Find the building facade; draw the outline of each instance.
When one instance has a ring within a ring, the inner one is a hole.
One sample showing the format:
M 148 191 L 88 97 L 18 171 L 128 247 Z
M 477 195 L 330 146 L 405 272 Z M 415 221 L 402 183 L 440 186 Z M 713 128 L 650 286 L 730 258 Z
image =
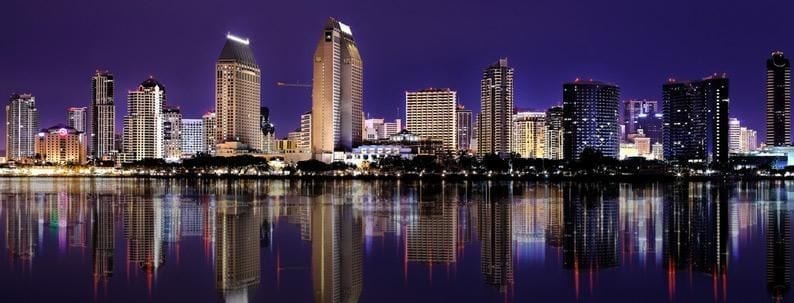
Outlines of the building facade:
M 330 17 L 324 28 L 314 54 L 313 67 L 311 149 L 315 159 L 327 162 L 332 161 L 333 153 L 339 151 L 350 151 L 362 143 L 363 124 L 363 64 L 350 27 Z
M 660 113 L 661 111 L 658 107 L 658 102 L 654 100 L 649 100 L 643 99 L 641 100 L 627 100 L 623 102 L 623 114 L 622 118 L 625 129 L 625 137 L 621 138 L 624 140 L 628 139 L 628 136 L 632 134 L 636 134 L 639 127 L 639 121 L 641 116 L 646 116 L 653 113 Z
M 125 161 L 135 161 L 148 158 L 155 158 L 159 159 L 164 157 L 164 119 L 163 108 L 166 101 L 165 87 L 154 79 L 150 78 L 141 83 L 136 90 L 128 91 L 128 113 L 124 118 L 123 144 Z
M 86 133 L 87 129 L 87 108 L 83 107 L 71 107 L 67 109 L 67 126 L 71 127 L 82 133 Z
M 15 94 L 11 96 L 6 108 L 6 160 L 10 161 L 12 160 L 17 161 L 27 159 L 35 158 L 35 139 L 39 129 L 39 113 L 36 107 L 35 97 L 30 94 Z
M 512 152 L 519 154 L 523 158 L 545 158 L 545 146 L 546 112 L 516 112 L 513 117 L 513 123 Z
M 179 107 L 171 106 L 163 106 L 163 132 L 164 158 L 170 161 L 175 161 L 182 158 L 182 154 L 181 148 L 182 146 L 182 115 Z
M 37 135 L 35 143 L 35 149 L 40 161 L 44 163 L 64 165 L 65 164 L 72 164 L 79 165 L 85 163 L 86 159 L 86 146 L 85 137 L 83 133 L 70 126 L 60 124 L 46 129 L 42 129 Z
M 203 119 L 181 119 L 181 146 L 182 158 L 188 158 L 206 151 Z
M 791 66 L 789 60 L 784 56 L 783 52 L 775 51 L 767 61 L 766 66 L 767 71 L 766 90 L 766 144 L 769 146 L 782 146 L 791 144 Z
M 298 141 L 297 146 L 298 152 L 303 153 L 311 153 L 312 127 L 312 112 L 310 111 L 301 115 L 300 126 L 300 137 Z
M 229 141 L 239 141 L 254 150 L 262 150 L 262 145 L 260 125 L 261 71 L 256 61 L 248 39 L 243 39 L 229 34 L 216 63 L 215 115 L 216 144 Z
M 110 159 L 117 151 L 115 144 L 116 127 L 115 126 L 116 121 L 114 95 L 115 89 L 114 80 L 114 76 L 107 71 L 97 71 L 92 78 L 91 122 L 90 149 L 92 157 L 96 159 Z
M 468 109 L 465 109 L 463 105 L 458 105 L 456 109 L 457 143 L 457 150 L 462 151 L 467 151 L 471 150 L 471 143 L 473 135 L 473 122 L 472 111 Z
M 216 138 L 217 137 L 216 122 L 216 114 L 213 112 L 206 112 L 202 117 L 202 121 L 203 133 L 204 137 L 203 140 L 204 152 L 208 154 L 213 155 L 215 152 L 216 145 L 218 141 Z
M 636 121 L 635 127 L 635 132 L 626 136 L 627 137 L 635 136 L 640 133 L 651 140 L 651 143 L 659 143 L 663 142 L 663 115 L 660 109 L 658 112 L 653 109 L 644 114 L 639 114 Z
M 275 152 L 274 146 L 275 134 L 275 127 L 273 123 L 269 120 L 270 112 L 269 107 L 260 107 L 260 119 L 259 124 L 260 128 L 261 152 L 266 153 L 271 153 Z
M 564 155 L 563 152 L 564 133 L 563 128 L 563 107 L 559 106 L 550 107 L 546 112 L 545 131 L 545 136 L 544 141 L 545 143 L 544 158 L 556 160 L 562 160 Z
M 729 153 L 733 154 L 734 153 L 741 153 L 741 125 L 740 121 L 736 118 L 729 118 L 728 129 Z
M 457 96 L 457 92 L 449 89 L 424 89 L 417 91 L 409 91 L 405 93 L 406 111 L 406 129 L 412 133 L 425 138 L 442 141 L 444 149 L 454 152 L 457 148 L 457 118 L 456 114 Z
M 729 85 L 728 77 L 723 74 L 711 76 L 698 81 L 681 81 L 669 80 L 663 87 L 664 129 L 664 159 L 688 162 L 723 162 L 728 160 L 729 148 L 729 125 L 728 121 Z
M 618 158 L 619 152 L 619 127 L 618 123 L 619 89 L 616 85 L 598 81 L 577 79 L 575 82 L 563 84 L 563 149 L 564 159 L 569 160 L 578 159 L 584 150 L 589 148 L 599 152 L 606 157 Z
M 511 128 L 513 120 L 514 96 L 514 86 L 513 82 L 514 72 L 513 68 L 509 67 L 507 59 L 499 59 L 496 63 L 485 69 L 481 82 L 481 111 L 478 117 L 477 142 L 478 154 L 483 155 L 490 154 L 509 155 L 511 148 Z

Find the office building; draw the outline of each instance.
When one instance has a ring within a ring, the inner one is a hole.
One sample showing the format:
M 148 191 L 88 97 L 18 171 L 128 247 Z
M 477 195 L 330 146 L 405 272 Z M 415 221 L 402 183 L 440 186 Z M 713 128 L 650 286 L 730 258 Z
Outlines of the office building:
M 650 139 L 651 143 L 659 143 L 663 142 L 663 115 L 660 108 L 658 112 L 654 109 L 645 114 L 639 114 L 636 120 L 636 125 L 635 133 L 631 134 L 627 134 L 627 138 L 634 136 L 640 133 L 644 134 L 644 136 Z
M 59 124 L 49 128 L 41 130 L 36 137 L 35 146 L 35 151 L 42 163 L 56 164 L 60 165 L 71 164 L 78 165 L 83 164 L 86 160 L 86 143 L 83 134 L 70 126 Z
M 736 118 L 729 118 L 728 127 L 729 153 L 733 154 L 741 152 L 741 125 L 740 121 Z
M 215 109 L 216 117 L 215 125 L 216 133 L 216 144 L 231 141 L 241 142 L 254 150 L 262 150 L 261 142 L 260 115 L 261 71 L 256 61 L 248 39 L 244 39 L 228 34 L 226 41 L 216 63 Z
M 301 115 L 300 121 L 299 136 L 297 143 L 297 148 L 298 152 L 303 153 L 311 153 L 312 119 L 312 115 L 311 110 Z
M 740 127 L 740 139 L 739 137 L 740 144 L 740 153 L 748 153 L 754 151 L 758 149 L 757 137 L 757 133 L 755 130 L 749 129 L 746 127 Z
M 411 132 L 422 137 L 434 140 L 439 140 L 443 143 L 443 148 L 449 151 L 455 151 L 457 148 L 457 118 L 456 114 L 457 96 L 457 92 L 447 89 L 436 89 L 430 88 L 417 91 L 409 91 L 405 93 L 406 107 L 406 129 Z
M 67 126 L 71 127 L 77 130 L 78 132 L 85 133 L 87 129 L 87 117 L 86 113 L 88 108 L 82 107 L 71 107 L 67 109 Z
M 516 112 L 513 117 L 513 125 L 512 152 L 519 154 L 523 158 L 545 158 L 545 136 L 546 112 Z
M 270 121 L 269 117 L 270 112 L 268 107 L 260 107 L 260 123 L 259 121 L 260 129 L 261 151 L 264 153 L 272 153 L 274 152 L 275 128 L 274 124 Z
M 114 140 L 116 133 L 116 121 L 114 95 L 114 76 L 107 71 L 97 71 L 92 78 L 91 122 L 91 133 L 90 138 L 91 142 L 90 149 L 92 157 L 96 159 L 110 159 L 117 151 Z
M 564 159 L 569 160 L 579 159 L 582 152 L 588 148 L 599 152 L 606 157 L 617 158 L 619 153 L 619 127 L 618 123 L 619 89 L 616 85 L 598 81 L 577 79 L 575 82 L 563 84 L 563 147 Z
M 347 152 L 362 143 L 363 121 L 363 65 L 360 54 L 352 33 L 351 27 L 330 17 L 323 30 L 315 51 L 313 63 L 314 69 L 312 91 L 312 116 L 311 149 L 315 159 L 329 162 L 333 160 L 333 153 L 338 151 Z
M 30 94 L 15 94 L 11 96 L 6 108 L 6 161 L 18 161 L 35 157 L 35 139 L 39 129 L 39 113 L 36 107 L 35 97 Z
M 202 116 L 202 120 L 203 132 L 204 139 L 203 145 L 205 148 L 204 152 L 210 155 L 214 155 L 216 147 L 217 141 L 218 143 L 217 137 L 216 122 L 216 114 L 213 112 L 207 112 Z
M 182 115 L 179 107 L 167 106 L 163 106 L 163 134 L 164 158 L 170 161 L 174 161 L 180 159 L 182 156 L 181 145 L 182 147 Z
M 481 111 L 478 117 L 477 142 L 478 154 L 483 155 L 490 154 L 509 155 L 511 147 L 511 131 L 514 102 L 514 87 L 513 82 L 514 72 L 513 68 L 509 67 L 507 59 L 498 59 L 498 61 L 484 70 L 481 82 Z
M 471 142 L 473 135 L 473 122 L 472 111 L 469 109 L 465 109 L 463 105 L 458 105 L 456 109 L 457 143 L 457 150 L 462 151 L 467 151 L 471 150 Z
M 789 61 L 781 51 L 775 51 L 767 61 L 766 66 L 767 71 L 766 90 L 766 145 L 771 146 L 791 145 L 791 66 Z
M 643 116 L 647 117 L 647 115 L 654 113 L 660 113 L 661 111 L 658 106 L 658 102 L 654 100 L 648 100 L 645 99 L 641 100 L 627 100 L 623 102 L 623 114 L 622 118 L 625 129 L 625 137 L 622 137 L 623 140 L 627 140 L 629 135 L 637 133 L 638 125 L 640 117 Z
M 699 81 L 676 81 L 672 79 L 663 85 L 664 130 L 664 159 L 673 161 L 705 162 L 709 163 L 714 161 L 721 162 L 727 161 L 729 150 L 729 122 L 728 118 L 729 90 L 729 82 L 726 76 L 716 74 Z
M 203 119 L 182 119 L 181 124 L 181 146 L 182 158 L 188 158 L 200 153 L 206 152 L 204 129 L 203 124 Z
M 563 139 L 564 135 L 563 126 L 563 108 L 560 106 L 555 106 L 550 108 L 546 111 L 545 134 L 544 143 L 545 141 L 544 158 L 556 160 L 563 159 Z
M 384 138 L 388 138 L 388 137 L 398 133 L 403 130 L 402 120 L 400 119 L 396 119 L 392 122 L 384 121 L 383 127 L 384 133 Z
M 124 118 L 123 140 L 124 144 L 124 161 L 135 161 L 148 158 L 164 158 L 164 115 L 163 108 L 166 100 L 165 87 L 153 78 L 149 78 L 141 83 L 136 90 L 128 91 L 128 113 Z

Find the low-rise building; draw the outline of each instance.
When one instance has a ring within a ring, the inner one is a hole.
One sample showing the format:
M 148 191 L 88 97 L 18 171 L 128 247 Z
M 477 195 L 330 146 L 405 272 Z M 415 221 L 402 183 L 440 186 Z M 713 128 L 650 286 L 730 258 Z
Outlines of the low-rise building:
M 40 162 L 62 165 L 69 164 L 84 164 L 86 160 L 86 146 L 85 137 L 82 132 L 77 131 L 75 128 L 61 124 L 59 124 L 43 130 L 37 135 L 35 142 L 35 150 L 36 156 Z

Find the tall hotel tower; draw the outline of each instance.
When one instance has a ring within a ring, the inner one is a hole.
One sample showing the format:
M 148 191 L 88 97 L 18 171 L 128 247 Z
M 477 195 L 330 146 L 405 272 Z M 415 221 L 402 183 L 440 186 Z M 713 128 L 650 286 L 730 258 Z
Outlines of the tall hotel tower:
M 150 78 L 142 82 L 135 91 L 128 91 L 128 115 L 124 117 L 124 127 L 123 134 L 125 161 L 135 161 L 147 158 L 164 158 L 164 134 L 163 127 L 164 123 L 163 112 L 163 108 L 166 98 L 164 86 L 154 79 Z
M 335 151 L 351 151 L 353 147 L 360 145 L 362 141 L 363 119 L 362 109 L 363 97 L 363 64 L 350 27 L 330 17 L 325 26 L 314 55 L 314 67 L 312 93 L 312 110 L 311 149 L 315 159 L 330 162 Z
M 216 64 L 216 125 L 216 143 L 221 143 L 229 141 L 237 141 L 247 145 L 251 150 L 262 150 L 261 131 L 259 125 L 260 113 L 260 106 L 261 74 L 260 69 L 256 62 L 248 39 L 243 39 L 229 34 Z
M 775 51 L 767 61 L 766 100 L 767 98 L 766 125 L 767 134 L 765 143 L 769 146 L 776 146 L 789 145 L 791 141 L 791 66 L 789 60 L 785 58 L 783 52 Z
M 35 101 L 35 97 L 30 94 L 13 94 L 6 106 L 6 154 L 7 160 L 20 160 L 26 158 L 33 158 L 35 155 L 35 143 L 36 135 L 39 131 L 39 114 L 36 107 Z
M 563 85 L 563 157 L 567 160 L 578 159 L 587 147 L 601 152 L 603 156 L 615 158 L 619 157 L 619 115 L 618 111 L 619 105 L 619 88 L 615 85 L 597 81 L 576 79 L 578 80 Z
M 508 64 L 507 59 L 499 59 L 498 61 L 484 70 L 481 82 L 481 112 L 478 118 L 479 124 L 477 131 L 477 148 L 480 155 L 495 153 L 505 157 L 511 152 L 511 129 L 513 121 L 514 93 L 513 77 L 514 71 Z
M 115 124 L 114 79 L 113 75 L 106 71 L 97 71 L 92 78 L 91 128 L 91 139 L 90 150 L 93 158 L 100 159 L 106 159 L 114 154 L 115 148 Z
M 405 93 L 406 107 L 406 129 L 413 133 L 422 137 L 441 141 L 445 150 L 453 152 L 457 150 L 457 124 L 456 108 L 457 102 L 457 92 L 449 89 L 435 89 L 429 88 L 417 91 L 408 91 Z

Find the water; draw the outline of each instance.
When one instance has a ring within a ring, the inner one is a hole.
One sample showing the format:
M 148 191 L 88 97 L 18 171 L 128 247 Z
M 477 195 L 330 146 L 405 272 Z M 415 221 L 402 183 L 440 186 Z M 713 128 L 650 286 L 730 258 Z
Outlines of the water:
M 794 197 L 794 183 L 778 181 L 745 183 L 609 184 L 510 182 L 457 183 L 389 181 L 216 181 L 141 179 L 20 179 L 0 179 L 0 295 L 2 302 L 70 301 L 139 302 L 149 301 L 202 302 L 232 301 L 237 302 L 555 302 L 594 301 L 617 302 L 760 302 L 783 298 L 790 291 L 792 247 L 791 202 Z

